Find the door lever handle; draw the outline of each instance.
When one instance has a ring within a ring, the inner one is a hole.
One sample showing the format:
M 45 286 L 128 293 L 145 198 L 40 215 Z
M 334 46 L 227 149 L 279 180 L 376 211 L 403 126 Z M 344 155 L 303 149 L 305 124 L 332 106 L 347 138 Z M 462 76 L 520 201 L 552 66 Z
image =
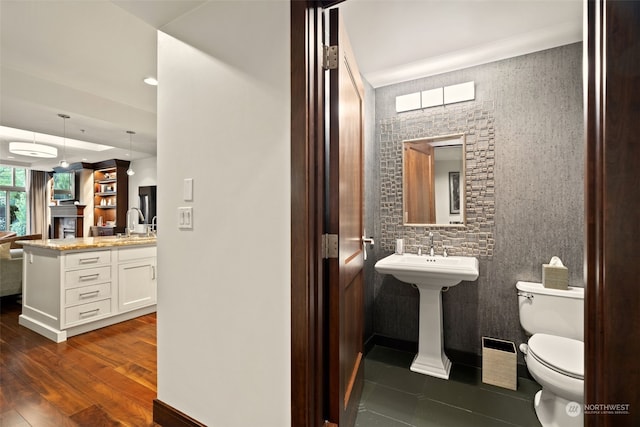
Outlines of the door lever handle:
M 374 246 L 374 241 L 373 237 L 369 238 L 365 237 L 366 233 L 363 233 L 362 239 L 363 253 L 364 259 L 366 262 L 367 258 L 366 245 L 369 244 L 372 246 Z
M 363 235 L 362 240 L 363 244 L 371 244 L 369 245 L 374 246 L 374 241 L 373 237 L 367 238 L 364 236 Z

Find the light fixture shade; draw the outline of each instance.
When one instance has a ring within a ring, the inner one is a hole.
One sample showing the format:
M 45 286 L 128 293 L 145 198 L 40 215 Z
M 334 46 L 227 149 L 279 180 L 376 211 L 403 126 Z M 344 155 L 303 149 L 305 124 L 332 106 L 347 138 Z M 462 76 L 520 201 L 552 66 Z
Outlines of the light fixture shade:
M 132 176 L 136 173 L 135 172 L 131 167 L 131 165 L 127 170 L 126 172 L 128 176 Z
M 18 142 L 10 142 L 9 151 L 14 154 L 25 156 L 35 157 L 40 158 L 53 158 L 57 157 L 58 151 L 56 147 L 36 143 Z

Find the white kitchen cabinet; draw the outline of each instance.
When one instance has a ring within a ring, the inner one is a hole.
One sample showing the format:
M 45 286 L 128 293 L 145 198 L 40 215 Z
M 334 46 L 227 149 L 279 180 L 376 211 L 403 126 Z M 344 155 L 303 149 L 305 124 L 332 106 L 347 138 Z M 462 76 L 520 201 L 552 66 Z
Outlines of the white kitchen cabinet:
M 72 253 L 63 257 L 64 271 L 61 294 L 63 293 L 62 304 L 63 310 L 60 323 L 65 327 L 90 322 L 108 316 L 112 313 L 111 272 L 111 250 L 103 250 L 89 253 Z
M 23 308 L 19 323 L 57 342 L 65 341 L 69 337 L 156 311 L 157 280 L 156 275 L 156 249 L 155 245 L 120 245 L 106 248 L 102 245 L 98 247 L 75 245 L 72 250 L 59 249 L 65 246 L 57 246 L 53 243 L 25 244 L 23 262 Z M 86 238 L 91 242 L 98 238 Z M 57 242 L 52 240 L 43 242 Z
M 156 257 L 151 258 L 144 258 L 118 264 L 118 311 L 123 312 L 150 305 L 156 303 Z

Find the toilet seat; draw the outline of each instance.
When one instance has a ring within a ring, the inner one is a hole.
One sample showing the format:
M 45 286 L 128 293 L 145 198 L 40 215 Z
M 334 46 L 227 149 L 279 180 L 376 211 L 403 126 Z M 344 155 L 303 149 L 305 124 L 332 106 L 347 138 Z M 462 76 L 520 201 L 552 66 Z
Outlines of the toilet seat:
M 550 369 L 563 375 L 580 380 L 584 380 L 584 346 L 583 342 L 568 338 L 539 333 L 533 335 L 528 342 L 528 353 L 540 363 Z

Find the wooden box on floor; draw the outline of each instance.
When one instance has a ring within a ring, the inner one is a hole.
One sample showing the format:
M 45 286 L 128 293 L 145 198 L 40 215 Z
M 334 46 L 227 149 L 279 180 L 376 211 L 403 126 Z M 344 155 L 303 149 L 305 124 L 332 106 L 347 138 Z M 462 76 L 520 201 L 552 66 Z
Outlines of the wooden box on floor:
M 517 390 L 517 356 L 515 346 L 513 342 L 487 337 L 482 337 L 482 382 L 489 384 L 513 390 Z

